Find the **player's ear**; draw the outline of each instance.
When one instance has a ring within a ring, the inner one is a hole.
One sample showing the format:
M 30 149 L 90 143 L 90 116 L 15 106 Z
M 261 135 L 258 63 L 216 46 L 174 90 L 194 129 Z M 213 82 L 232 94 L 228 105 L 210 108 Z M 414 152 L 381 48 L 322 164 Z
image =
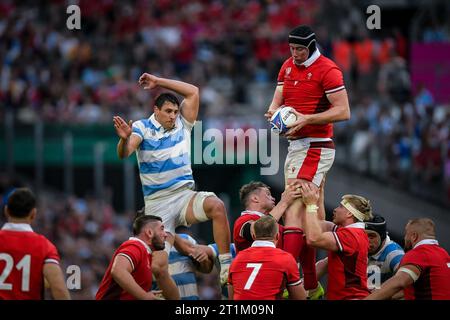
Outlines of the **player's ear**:
M 9 210 L 7 205 L 5 205 L 4 210 L 4 214 L 7 219 L 10 217 Z
M 36 216 L 37 210 L 38 209 L 34 208 L 31 210 L 31 212 L 29 216 L 30 220 L 33 221 L 34 221 Z

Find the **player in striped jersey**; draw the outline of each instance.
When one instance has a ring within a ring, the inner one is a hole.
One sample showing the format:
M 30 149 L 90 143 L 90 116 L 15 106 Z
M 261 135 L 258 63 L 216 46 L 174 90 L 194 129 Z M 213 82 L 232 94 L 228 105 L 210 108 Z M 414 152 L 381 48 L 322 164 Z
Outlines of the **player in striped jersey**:
M 185 98 L 180 104 L 176 95 L 169 93 L 160 94 L 155 101 L 154 112 L 149 118 L 127 123 L 120 117 L 114 117 L 114 125 L 120 140 L 117 147 L 118 158 L 126 158 L 136 151 L 145 203 L 145 215 L 153 214 L 161 217 L 168 233 L 166 252 L 154 253 L 152 270 L 155 274 L 159 286 L 163 291 L 163 295 L 169 299 L 179 299 L 179 293 L 168 272 L 168 254 L 173 243 L 176 227 L 180 225 L 189 226 L 195 223 L 212 220 L 214 238 L 219 247 L 221 268 L 220 278 L 222 283 L 227 282 L 228 272 L 231 261 L 231 256 L 229 252 L 230 236 L 230 230 L 224 203 L 213 192 L 194 192 L 195 183 L 193 178 L 190 158 L 191 144 L 191 132 L 197 117 L 199 106 L 199 89 L 193 85 L 179 81 L 157 77 L 145 72 L 139 79 L 139 84 L 146 89 L 162 88 L 172 90 Z
M 365 229 L 369 239 L 369 251 L 368 274 L 368 286 L 369 290 L 379 289 L 382 283 L 383 283 L 394 275 L 405 253 L 404 252 L 400 245 L 390 239 L 387 232 L 386 220 L 381 215 L 374 215 L 374 218 L 370 221 L 365 223 Z

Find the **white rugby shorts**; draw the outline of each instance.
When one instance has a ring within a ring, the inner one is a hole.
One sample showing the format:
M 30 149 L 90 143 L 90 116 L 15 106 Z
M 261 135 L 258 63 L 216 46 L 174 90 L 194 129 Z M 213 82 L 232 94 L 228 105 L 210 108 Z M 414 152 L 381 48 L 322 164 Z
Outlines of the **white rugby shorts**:
M 287 183 L 288 179 L 302 179 L 313 182 L 316 186 L 320 186 L 324 175 L 329 171 L 334 161 L 335 155 L 335 149 L 333 141 L 328 138 L 302 138 L 304 139 L 291 140 L 289 141 L 288 154 L 286 158 L 284 170 L 285 176 L 285 182 Z
M 198 221 L 206 221 L 207 218 L 203 208 L 203 203 L 206 198 L 210 196 L 217 196 L 212 192 L 194 191 L 187 188 L 183 189 L 174 191 L 174 192 L 159 198 L 149 200 L 144 198 L 145 204 L 145 215 L 153 215 L 161 217 L 165 230 L 175 236 L 175 228 L 181 225 L 185 226 L 189 226 L 186 220 L 186 214 L 189 203 L 192 197 L 196 195 L 193 205 L 194 214 Z

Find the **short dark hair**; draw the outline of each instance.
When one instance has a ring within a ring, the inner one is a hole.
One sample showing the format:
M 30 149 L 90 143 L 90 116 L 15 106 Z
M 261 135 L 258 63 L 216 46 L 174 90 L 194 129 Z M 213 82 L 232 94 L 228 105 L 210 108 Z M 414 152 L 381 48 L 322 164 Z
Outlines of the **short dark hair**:
M 155 102 L 155 106 L 159 109 L 161 109 L 163 105 L 167 102 L 169 102 L 175 105 L 180 106 L 180 103 L 178 99 L 174 94 L 170 93 L 162 93 L 156 98 Z
M 32 209 L 36 208 L 36 198 L 34 194 L 30 189 L 26 188 L 16 188 L 9 196 L 7 202 L 7 206 L 9 214 L 13 217 L 19 218 L 23 218 L 27 217 L 31 213 Z
M 268 215 L 266 215 L 257 220 L 254 224 L 255 239 L 274 239 L 276 234 L 278 233 L 278 225 L 276 221 L 272 216 Z
M 133 235 L 135 236 L 139 235 L 144 227 L 149 223 L 158 221 L 162 222 L 162 221 L 161 217 L 156 216 L 152 215 L 139 214 L 139 210 L 133 223 Z
M 241 205 L 247 208 L 249 196 L 255 191 L 261 188 L 266 188 L 270 190 L 270 187 L 263 183 L 264 182 L 256 181 L 251 181 L 250 183 L 246 184 L 241 187 L 239 193 Z

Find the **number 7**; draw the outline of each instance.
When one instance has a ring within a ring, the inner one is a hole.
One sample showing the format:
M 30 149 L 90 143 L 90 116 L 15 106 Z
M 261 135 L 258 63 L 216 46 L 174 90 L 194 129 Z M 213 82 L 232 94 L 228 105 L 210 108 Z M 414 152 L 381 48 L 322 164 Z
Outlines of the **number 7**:
M 262 263 L 249 263 L 245 266 L 248 268 L 253 268 L 253 270 L 245 285 L 244 290 L 249 290 L 251 287 L 262 265 Z

